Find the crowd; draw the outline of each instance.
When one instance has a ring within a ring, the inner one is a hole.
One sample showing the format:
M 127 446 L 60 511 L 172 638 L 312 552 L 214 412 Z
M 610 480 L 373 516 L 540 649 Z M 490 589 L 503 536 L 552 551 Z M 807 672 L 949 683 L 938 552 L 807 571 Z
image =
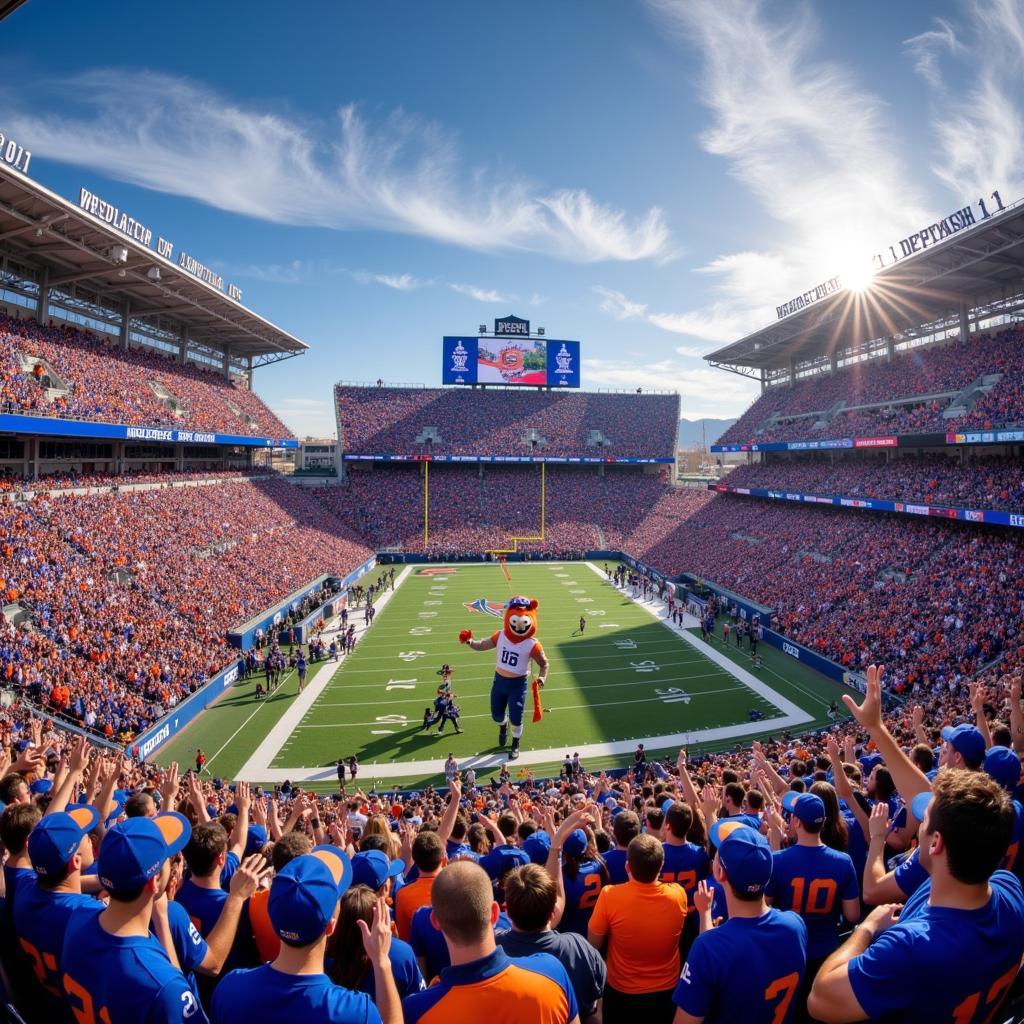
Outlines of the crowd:
M 226 640 L 226 632 L 328 572 L 344 576 L 372 554 L 343 522 L 328 514 L 308 491 L 276 478 L 228 482 L 203 489 L 199 497 L 191 487 L 38 497 L 27 503 L 0 502 L 0 548 L 4 554 L 0 585 L 6 603 L 20 605 L 30 616 L 20 627 L 5 621 L 0 628 L 0 662 L 4 684 L 36 703 L 102 734 L 126 742 L 236 657 Z
M 180 471 L 169 469 L 163 472 L 126 471 L 120 474 L 97 472 L 77 472 L 73 470 L 58 471 L 32 478 L 10 473 L 0 472 L 0 494 L 16 496 L 54 490 L 117 488 L 143 484 L 169 485 L 189 482 L 226 480 L 274 475 L 275 471 L 265 466 L 247 468 L 223 468 Z
M 181 364 L 155 349 L 132 346 L 125 351 L 110 340 L 67 324 L 38 325 L 34 321 L 0 315 L 0 411 L 106 421 L 129 425 L 168 426 L 230 434 L 291 438 L 291 432 L 251 390 L 227 379 L 216 370 L 193 363 Z M 40 363 L 38 370 L 26 370 L 21 357 L 43 360 L 70 390 L 51 399 L 47 397 L 48 375 Z M 156 392 L 152 385 L 161 387 L 178 401 L 180 416 Z
M 949 429 L 989 429 L 999 426 L 1019 424 L 1024 418 L 1024 326 L 1018 325 L 972 338 L 966 346 L 952 341 L 896 354 L 890 362 L 882 357 L 853 363 L 830 374 L 819 374 L 769 388 L 720 439 L 723 443 L 760 443 L 813 437 L 885 436 L 903 433 L 944 432 Z M 985 375 L 1002 375 L 997 384 L 964 414 L 947 420 L 942 414 L 950 406 L 952 397 Z M 816 421 L 841 401 L 849 406 L 877 404 L 875 408 L 841 413 L 821 430 L 813 430 Z M 922 396 L 922 401 L 889 407 L 883 403 Z M 926 400 L 923 396 L 947 396 Z M 772 420 L 775 416 L 793 419 Z
M 884 670 L 870 666 L 865 697 L 847 697 L 844 719 L 814 736 L 778 736 L 724 753 L 653 760 L 639 747 L 622 775 L 593 774 L 569 755 L 560 778 L 499 779 L 454 765 L 448 791 L 306 793 L 286 782 L 272 790 L 91 752 L 87 743 L 7 710 L 0 732 L 0 837 L 4 858 L 0 953 L 7 992 L 28 1024 L 61 1019 L 136 1022 L 324 1020 L 334 1022 L 537 1021 L 549 1024 L 742 1022 L 1002 1020 L 1015 999 L 1024 943 L 1021 659 L 1014 651 L 963 700 L 945 692 L 883 713 Z
M 346 452 L 366 454 L 412 454 L 588 456 L 639 457 L 673 456 L 675 450 L 679 416 L 678 394 L 628 394 L 537 391 L 362 387 L 336 386 L 335 397 L 342 443 Z M 426 427 L 436 428 L 438 441 L 418 441 Z M 591 431 L 599 431 L 606 443 L 601 448 L 590 443 Z M 534 430 L 542 440 L 536 446 L 529 440 Z
M 808 456 L 783 460 L 779 459 L 741 466 L 731 471 L 722 482 L 731 487 L 781 489 L 808 494 L 880 499 L 961 508 L 1015 511 L 1024 508 L 1024 464 L 1018 459 L 1004 456 L 970 455 L 961 463 L 958 453 L 951 457 L 947 455 L 916 456 L 888 459 L 883 455 L 832 461 L 827 457 Z

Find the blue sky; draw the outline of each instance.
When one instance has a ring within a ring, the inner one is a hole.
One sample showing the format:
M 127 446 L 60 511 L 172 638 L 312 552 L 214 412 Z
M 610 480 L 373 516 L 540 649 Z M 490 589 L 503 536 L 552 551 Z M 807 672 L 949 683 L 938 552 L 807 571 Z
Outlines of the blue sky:
M 310 0 L 288 12 L 263 0 L 164 5 L 32 0 L 0 26 L 6 73 L 1 127 L 33 152 L 32 176 L 67 197 L 84 185 L 125 209 L 244 288 L 244 303 L 311 344 L 308 355 L 256 373 L 255 389 L 299 433 L 334 433 L 329 383 L 342 379 L 440 383 L 440 339 L 511 312 L 583 345 L 583 387 L 673 387 L 681 391 L 685 417 L 738 415 L 756 393 L 753 383 L 706 366 L 700 356 L 773 319 L 775 305 L 838 272 L 854 272 L 889 242 L 997 188 L 1008 203 L 1024 193 L 1024 9 L 1017 0 L 942 0 L 926 3 L 794 4 L 748 0 L 605 0 L 345 3 Z

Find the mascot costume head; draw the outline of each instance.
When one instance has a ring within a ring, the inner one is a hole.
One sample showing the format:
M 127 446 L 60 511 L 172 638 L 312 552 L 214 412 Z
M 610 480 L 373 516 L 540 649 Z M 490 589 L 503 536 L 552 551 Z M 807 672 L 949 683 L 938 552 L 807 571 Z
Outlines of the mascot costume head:
M 506 605 L 504 617 L 504 633 L 510 642 L 516 643 L 533 637 L 537 631 L 537 609 L 540 603 L 536 600 L 521 596 L 517 596 L 510 599 Z

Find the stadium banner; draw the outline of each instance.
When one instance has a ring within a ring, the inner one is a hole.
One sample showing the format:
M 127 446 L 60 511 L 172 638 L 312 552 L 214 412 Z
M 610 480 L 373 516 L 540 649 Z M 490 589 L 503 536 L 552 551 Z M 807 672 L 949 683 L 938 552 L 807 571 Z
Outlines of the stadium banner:
M 712 444 L 709 449 L 714 453 L 805 451 L 854 448 L 859 449 L 894 448 L 944 447 L 948 445 L 965 445 L 1015 443 L 1024 443 L 1024 428 L 941 434 L 937 433 L 874 437 L 867 437 L 740 444 Z
M 298 440 L 221 434 L 174 428 L 131 426 L 99 422 L 40 417 L 11 414 L 0 414 L 0 432 L 50 436 L 167 443 L 177 443 L 297 449 Z
M 406 462 L 465 463 L 537 464 L 541 463 L 565 465 L 624 464 L 672 464 L 675 460 L 670 456 L 645 458 L 615 457 L 501 456 L 455 455 L 406 455 L 384 454 L 362 454 L 344 453 L 341 457 L 343 461 L 354 462 Z
M 709 484 L 707 489 L 720 493 L 726 493 L 798 503 L 823 504 L 838 507 L 889 512 L 905 515 L 939 517 L 967 522 L 1006 526 L 1024 529 L 1024 514 L 1005 511 L 984 509 L 970 509 L 836 495 L 817 495 L 759 488 L 742 488 L 730 487 L 724 484 Z
M 861 674 L 847 670 L 841 665 L 768 627 L 765 622 L 770 614 L 769 610 L 704 579 L 699 579 L 688 572 L 682 578 L 688 587 L 699 584 L 719 595 L 726 609 L 735 605 L 739 618 L 747 622 L 751 622 L 755 615 L 759 617 L 761 625 L 761 641 L 780 650 L 789 657 L 852 689 L 866 693 L 866 680 Z M 687 600 L 697 600 L 697 596 L 687 589 L 686 594 Z
M 442 385 L 506 385 L 563 388 L 577 388 L 581 386 L 580 363 L 580 342 L 572 340 L 535 339 L 509 333 L 505 336 L 492 338 L 459 336 L 445 336 L 442 340 Z

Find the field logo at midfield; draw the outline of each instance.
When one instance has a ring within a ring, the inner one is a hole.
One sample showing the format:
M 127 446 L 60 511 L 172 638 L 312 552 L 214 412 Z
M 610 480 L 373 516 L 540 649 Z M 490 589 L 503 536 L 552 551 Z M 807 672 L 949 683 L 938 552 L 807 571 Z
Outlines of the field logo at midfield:
M 418 576 L 432 577 L 433 576 L 446 576 L 456 573 L 457 569 L 453 567 L 428 567 L 419 569 L 416 574 Z
M 471 602 L 464 603 L 464 607 L 469 611 L 477 611 L 497 617 L 503 617 L 505 609 L 505 603 L 490 602 L 485 598 L 481 598 Z

